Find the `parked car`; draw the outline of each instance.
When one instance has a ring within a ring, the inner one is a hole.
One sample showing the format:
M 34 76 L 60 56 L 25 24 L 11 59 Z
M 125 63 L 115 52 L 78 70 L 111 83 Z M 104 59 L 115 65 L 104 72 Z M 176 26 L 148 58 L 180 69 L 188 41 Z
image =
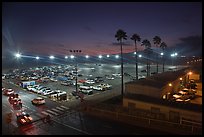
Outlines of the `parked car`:
M 106 88 L 100 85 L 96 85 L 98 86 L 93 86 L 92 89 L 99 91 L 105 91 Z
M 32 102 L 32 104 L 36 105 L 40 105 L 45 104 L 45 99 L 40 97 L 36 97 L 38 98 L 34 98 L 31 102 Z

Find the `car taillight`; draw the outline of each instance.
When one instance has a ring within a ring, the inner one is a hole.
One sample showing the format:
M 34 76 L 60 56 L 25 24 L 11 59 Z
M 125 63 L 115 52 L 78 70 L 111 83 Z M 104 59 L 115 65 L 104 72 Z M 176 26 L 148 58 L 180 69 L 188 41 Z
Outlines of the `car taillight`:
M 27 122 L 23 119 L 20 120 L 24 123 Z
M 32 117 L 28 117 L 28 119 L 32 121 Z

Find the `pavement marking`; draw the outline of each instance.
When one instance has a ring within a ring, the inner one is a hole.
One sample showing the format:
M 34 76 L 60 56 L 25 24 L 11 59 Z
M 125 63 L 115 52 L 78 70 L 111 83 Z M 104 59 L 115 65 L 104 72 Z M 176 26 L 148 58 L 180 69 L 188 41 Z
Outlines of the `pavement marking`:
M 65 110 L 65 109 L 58 107 L 55 108 L 63 111 Z
M 44 111 L 40 112 L 45 115 L 46 115 L 50 114 Z
M 59 106 L 66 109 L 70 109 L 69 108 L 62 105 L 63 106 Z
M 64 113 L 60 110 L 58 110 L 54 108 L 51 110 L 59 113 Z
M 54 112 L 54 111 L 49 110 L 45 110 L 48 112 L 55 115 L 59 115 L 59 114 Z

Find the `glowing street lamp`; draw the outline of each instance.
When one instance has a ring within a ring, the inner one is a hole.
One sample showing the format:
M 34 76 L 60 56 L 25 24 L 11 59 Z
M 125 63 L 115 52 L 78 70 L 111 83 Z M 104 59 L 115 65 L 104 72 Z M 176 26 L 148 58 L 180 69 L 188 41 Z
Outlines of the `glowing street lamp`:
M 65 59 L 68 59 L 68 56 L 65 56 Z
M 39 57 L 37 55 L 36 60 L 39 60 L 41 58 Z
M 15 56 L 17 58 L 21 58 L 22 55 L 20 53 L 16 53 Z
M 136 55 L 136 52 L 134 52 L 134 55 Z
M 143 56 L 140 54 L 139 57 L 140 58 Z
M 73 59 L 76 57 L 73 55 L 71 55 L 70 58 Z
M 159 54 L 162 56 L 165 54 L 163 52 Z
M 84 56 L 88 59 L 89 57 L 89 55 Z
M 52 55 L 48 58 L 52 59 L 56 58 Z
M 115 58 L 118 59 L 119 57 L 119 55 L 115 55 Z
M 97 56 L 101 59 L 102 57 L 102 55 Z
M 107 58 L 111 57 L 109 56 L 111 55 L 107 55 Z

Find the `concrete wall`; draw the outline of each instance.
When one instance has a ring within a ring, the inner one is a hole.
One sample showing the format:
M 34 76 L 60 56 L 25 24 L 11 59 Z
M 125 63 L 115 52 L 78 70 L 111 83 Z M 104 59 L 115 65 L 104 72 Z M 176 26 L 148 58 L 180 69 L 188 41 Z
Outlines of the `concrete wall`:
M 123 98 L 123 105 L 124 107 L 128 107 L 128 103 L 133 103 L 135 104 L 135 108 L 139 109 L 150 110 L 151 112 L 151 107 L 159 108 L 161 113 L 164 113 L 167 119 L 169 118 L 169 113 L 170 111 L 179 112 L 181 118 L 191 119 L 192 120 L 197 121 L 202 123 L 202 113 L 196 112 L 191 111 L 177 108 L 174 108 L 169 106 L 154 104 L 146 102 L 135 100 L 129 99 L 127 98 Z

